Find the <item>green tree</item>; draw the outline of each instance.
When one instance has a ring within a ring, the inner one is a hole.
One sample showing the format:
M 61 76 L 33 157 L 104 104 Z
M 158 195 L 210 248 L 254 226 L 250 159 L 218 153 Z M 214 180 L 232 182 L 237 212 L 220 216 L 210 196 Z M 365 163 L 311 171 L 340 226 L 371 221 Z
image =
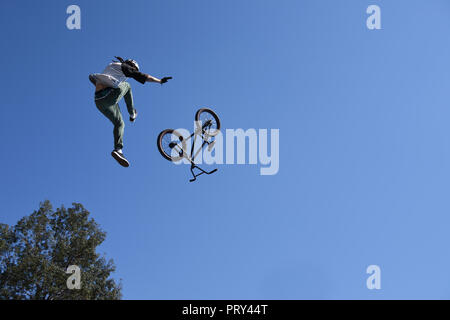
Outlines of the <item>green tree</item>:
M 97 253 L 96 249 L 105 239 L 106 235 L 92 218 L 89 218 L 89 213 L 80 203 L 73 203 L 71 208 L 67 209 L 63 207 L 53 210 L 50 201 L 44 201 L 38 210 L 23 218 L 14 226 L 0 224 L 0 299 L 39 299 L 52 300 L 75 299 L 121 299 L 121 284 L 109 277 L 115 270 L 114 262 Z M 66 273 L 67 268 L 72 265 L 79 266 L 81 273 L 81 289 L 68 289 L 67 280 L 71 275 Z

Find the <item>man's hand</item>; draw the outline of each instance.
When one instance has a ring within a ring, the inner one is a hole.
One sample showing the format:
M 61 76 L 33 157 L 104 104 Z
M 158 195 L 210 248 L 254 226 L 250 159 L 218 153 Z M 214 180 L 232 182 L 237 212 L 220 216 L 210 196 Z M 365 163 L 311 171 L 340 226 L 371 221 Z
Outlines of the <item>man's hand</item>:
M 173 78 L 171 77 L 163 77 L 160 81 L 160 83 L 161 85 L 165 83 L 169 80 Z

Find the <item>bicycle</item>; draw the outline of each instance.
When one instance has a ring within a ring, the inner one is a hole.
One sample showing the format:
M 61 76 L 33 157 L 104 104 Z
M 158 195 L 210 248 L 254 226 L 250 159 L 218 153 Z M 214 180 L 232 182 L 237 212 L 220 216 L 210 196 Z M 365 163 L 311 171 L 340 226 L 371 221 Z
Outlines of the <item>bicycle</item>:
M 219 169 L 215 169 L 211 171 L 206 171 L 195 164 L 195 158 L 203 149 L 205 145 L 208 145 L 208 151 L 211 151 L 213 146 L 214 146 L 215 140 L 211 140 L 220 132 L 220 120 L 216 113 L 210 109 L 206 108 L 200 108 L 195 115 L 195 128 L 193 133 L 189 137 L 185 138 L 174 129 L 166 129 L 160 132 L 157 139 L 157 146 L 159 151 L 164 158 L 170 161 L 175 162 L 179 161 L 185 158 L 191 163 L 191 168 L 190 168 L 193 178 L 188 181 L 192 182 L 195 181 L 197 177 L 203 174 L 211 174 L 217 171 Z M 203 141 L 200 149 L 194 154 L 196 140 L 199 135 Z M 190 153 L 186 153 L 186 141 L 193 138 L 193 142 L 191 148 Z M 200 173 L 196 174 L 194 173 L 194 169 L 200 170 Z

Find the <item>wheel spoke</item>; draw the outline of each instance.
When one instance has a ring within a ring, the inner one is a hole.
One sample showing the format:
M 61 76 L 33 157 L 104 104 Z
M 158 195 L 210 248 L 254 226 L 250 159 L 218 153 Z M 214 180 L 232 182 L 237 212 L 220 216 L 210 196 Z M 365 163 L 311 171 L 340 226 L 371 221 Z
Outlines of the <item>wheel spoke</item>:
M 214 117 L 210 114 L 206 112 L 204 112 L 200 114 L 200 119 L 202 123 L 202 126 L 209 121 L 209 123 L 208 125 L 204 127 L 206 134 L 208 134 L 210 135 L 216 131 L 218 126 L 217 127 L 217 123 Z
M 170 159 L 168 160 L 176 161 L 183 156 L 183 142 L 178 135 L 174 134 L 174 132 L 172 131 L 167 131 L 161 138 L 160 145 L 163 153 Z

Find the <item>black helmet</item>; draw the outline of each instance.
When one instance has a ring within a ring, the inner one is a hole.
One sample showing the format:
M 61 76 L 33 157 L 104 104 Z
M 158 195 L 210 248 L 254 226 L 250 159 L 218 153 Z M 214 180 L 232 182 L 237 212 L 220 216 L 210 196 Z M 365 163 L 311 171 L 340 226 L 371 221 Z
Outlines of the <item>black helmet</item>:
M 136 60 L 130 59 L 125 60 L 122 58 L 117 56 L 114 58 L 118 59 L 121 63 L 124 63 L 129 65 L 135 68 L 139 71 L 139 65 Z
M 136 61 L 132 59 L 129 59 L 125 61 L 125 63 L 130 65 L 134 67 L 139 71 L 139 66 L 137 62 L 138 61 Z

